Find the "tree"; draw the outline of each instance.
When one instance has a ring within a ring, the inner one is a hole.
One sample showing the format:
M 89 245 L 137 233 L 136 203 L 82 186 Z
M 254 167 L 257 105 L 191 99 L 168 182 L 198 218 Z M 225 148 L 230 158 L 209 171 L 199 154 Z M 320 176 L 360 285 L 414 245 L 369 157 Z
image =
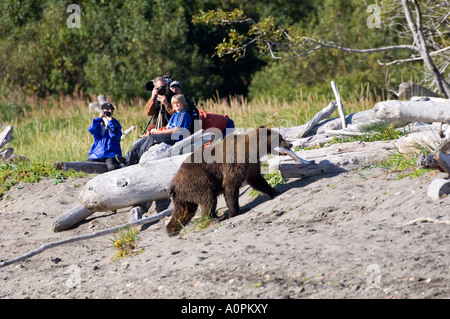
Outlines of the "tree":
M 444 74 L 450 60 L 450 49 L 448 45 L 449 27 L 448 0 L 431 0 L 423 1 L 422 5 L 427 12 L 427 16 L 422 14 L 421 7 L 416 0 L 393 0 L 384 2 L 385 14 L 389 17 L 388 21 L 391 27 L 398 27 L 398 23 L 405 21 L 408 28 L 403 27 L 400 32 L 407 34 L 409 30 L 410 36 L 406 39 L 413 44 L 397 44 L 372 48 L 353 48 L 323 39 L 317 39 L 305 35 L 303 30 L 296 25 L 284 26 L 276 26 L 274 18 L 268 17 L 258 22 L 251 18 L 247 17 L 242 9 L 236 9 L 232 11 L 214 10 L 202 12 L 194 17 L 194 23 L 202 23 L 225 26 L 248 25 L 247 32 L 239 32 L 237 28 L 232 27 L 228 35 L 216 48 L 216 55 L 221 56 L 229 54 L 236 59 L 244 57 L 248 48 L 254 44 L 261 54 L 267 54 L 274 59 L 290 58 L 307 55 L 324 48 L 330 48 L 352 53 L 369 54 L 388 51 L 399 50 L 412 52 L 413 56 L 407 59 L 396 60 L 399 62 L 407 62 L 413 60 L 423 60 L 427 70 L 433 76 L 433 83 L 444 97 L 450 98 L 450 88 Z M 434 61 L 437 57 L 445 59 L 439 70 Z

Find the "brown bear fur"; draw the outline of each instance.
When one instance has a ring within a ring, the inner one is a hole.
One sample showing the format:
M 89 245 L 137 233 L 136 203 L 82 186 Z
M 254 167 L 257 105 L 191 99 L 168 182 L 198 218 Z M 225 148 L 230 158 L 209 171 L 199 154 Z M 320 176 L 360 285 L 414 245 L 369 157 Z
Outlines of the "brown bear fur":
M 216 217 L 217 197 L 223 193 L 228 209 L 228 217 L 233 217 L 239 213 L 239 188 L 246 182 L 255 189 L 267 194 L 272 198 L 280 193 L 270 186 L 261 174 L 260 165 L 260 158 L 267 154 L 278 154 L 273 148 L 281 146 L 289 150 L 292 145 L 287 143 L 278 133 L 263 127 L 262 127 L 245 134 L 232 134 L 227 136 L 222 143 L 208 146 L 193 153 L 183 163 L 173 179 L 169 190 L 174 206 L 172 217 L 166 228 L 167 232 L 171 236 L 177 235 L 181 230 L 194 216 L 199 205 L 201 206 L 201 214 Z

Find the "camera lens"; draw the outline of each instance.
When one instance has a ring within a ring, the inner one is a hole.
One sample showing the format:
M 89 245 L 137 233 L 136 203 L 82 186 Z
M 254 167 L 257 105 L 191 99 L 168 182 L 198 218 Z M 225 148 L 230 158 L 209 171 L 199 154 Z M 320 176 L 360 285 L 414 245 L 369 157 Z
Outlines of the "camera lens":
M 147 82 L 146 83 L 146 88 L 148 91 L 152 91 L 154 87 L 153 81 L 149 81 Z
M 165 86 L 162 86 L 158 88 L 157 91 L 158 95 L 165 95 Z
M 111 117 L 112 114 L 111 111 L 107 111 L 104 113 L 107 117 Z

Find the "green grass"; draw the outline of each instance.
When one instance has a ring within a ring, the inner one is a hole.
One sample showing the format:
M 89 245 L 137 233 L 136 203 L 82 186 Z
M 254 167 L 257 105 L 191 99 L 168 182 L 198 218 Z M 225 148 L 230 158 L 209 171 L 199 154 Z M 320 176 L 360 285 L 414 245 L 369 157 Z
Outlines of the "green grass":
M 380 162 L 375 166 L 383 168 L 391 172 L 397 172 L 397 179 L 401 179 L 405 177 L 409 177 L 410 179 L 419 177 L 423 175 L 428 172 L 433 171 L 430 169 L 417 168 L 417 159 L 424 149 L 418 148 L 418 152 L 411 154 L 406 154 L 400 153 L 398 149 L 390 155 L 387 159 Z
M 92 137 L 87 130 L 92 120 L 98 114 L 89 114 L 88 109 L 89 102 L 97 100 L 94 96 L 72 96 L 48 97 L 44 100 L 33 97 L 23 97 L 18 94 L 13 98 L 0 97 L 0 126 L 13 125 L 15 138 L 11 143 L 15 154 L 23 155 L 32 161 L 51 163 L 58 161 L 77 161 L 86 160 L 93 141 Z M 315 95 L 306 97 L 295 102 L 289 103 L 275 98 L 254 100 L 250 102 L 241 97 L 230 97 L 226 103 L 218 98 L 198 102 L 197 106 L 209 112 L 228 114 L 234 121 L 237 128 L 249 129 L 264 125 L 268 127 L 292 126 L 304 124 L 330 102 Z M 134 125 L 138 128 L 132 132 L 121 142 L 122 150 L 125 154 L 140 134 L 148 119 L 144 112 L 146 101 L 138 98 L 130 101 L 119 103 L 108 97 L 116 107 L 115 117 L 119 120 L 124 130 Z M 372 108 L 376 101 L 369 99 L 360 99 L 356 93 L 343 102 L 347 114 Z
M 70 177 L 80 177 L 86 175 L 83 173 L 71 170 L 67 171 L 62 171 L 55 168 L 51 165 L 36 162 L 18 161 L 20 162 L 0 165 L 0 199 L 8 194 L 8 191 L 13 187 L 21 182 L 34 183 L 46 178 L 52 179 L 54 184 L 57 184 L 63 182 Z
M 330 143 L 331 144 L 360 141 L 365 142 L 384 141 L 389 140 L 394 140 L 399 138 L 409 133 L 409 131 L 404 129 L 402 130 L 396 129 L 393 124 L 379 123 L 369 125 L 365 126 L 361 126 L 361 135 L 349 136 L 338 137 L 334 137 Z
M 286 184 L 286 180 L 283 178 L 279 172 L 273 172 L 265 174 L 264 173 L 264 178 L 267 180 L 268 184 L 274 188 L 276 188 L 282 185 Z M 252 189 L 249 192 L 249 196 L 255 198 L 262 195 L 262 193 L 256 190 Z
M 114 232 L 113 238 L 109 239 L 113 246 L 116 251 L 116 253 L 113 259 L 118 259 L 138 254 L 144 250 L 139 250 L 139 232 L 136 228 L 129 226 L 121 228 L 115 233 Z

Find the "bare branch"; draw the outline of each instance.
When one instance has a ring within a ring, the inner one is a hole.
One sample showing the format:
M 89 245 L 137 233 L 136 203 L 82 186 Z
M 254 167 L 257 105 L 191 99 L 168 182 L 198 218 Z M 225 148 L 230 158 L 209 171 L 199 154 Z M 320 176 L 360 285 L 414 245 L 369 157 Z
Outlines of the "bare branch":
M 419 50 L 416 46 L 410 45 L 398 45 L 382 47 L 378 48 L 362 49 L 357 49 L 349 48 L 336 44 L 333 42 L 323 40 L 319 41 L 314 40 L 310 38 L 303 37 L 304 40 L 311 43 L 325 47 L 338 49 L 343 51 L 355 53 L 372 53 L 393 50 L 401 50 L 406 49 L 419 52 Z
M 407 62 L 423 60 L 423 57 L 412 57 L 414 58 L 400 60 L 396 60 L 386 63 L 380 62 L 380 60 L 377 60 L 378 64 L 380 65 L 387 66 L 395 64 L 399 64 Z M 432 52 L 428 55 L 432 56 L 437 55 L 440 53 L 450 49 L 450 45 L 449 47 L 443 48 L 443 49 Z

